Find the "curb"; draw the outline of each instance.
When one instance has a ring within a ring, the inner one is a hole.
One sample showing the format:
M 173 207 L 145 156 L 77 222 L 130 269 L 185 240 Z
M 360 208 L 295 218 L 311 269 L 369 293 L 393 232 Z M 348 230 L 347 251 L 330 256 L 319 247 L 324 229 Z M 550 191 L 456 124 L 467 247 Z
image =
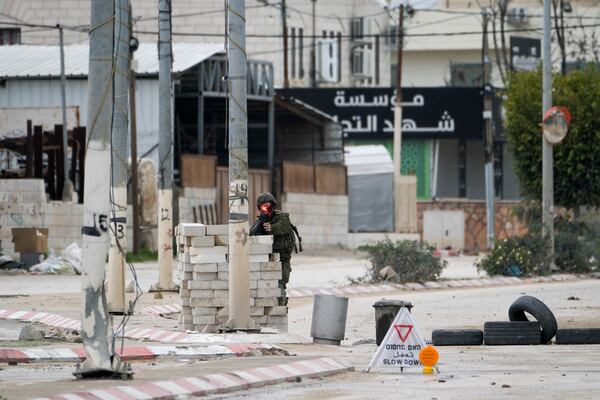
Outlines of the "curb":
M 233 344 L 229 345 L 213 345 L 202 347 L 172 346 L 127 346 L 122 349 L 118 348 L 117 352 L 124 361 L 140 361 L 162 359 L 192 359 L 196 360 L 201 359 L 250 356 L 257 355 L 290 355 L 287 351 L 275 345 L 259 344 Z M 85 360 L 86 356 L 84 348 L 41 348 L 0 348 L 0 363 L 7 363 L 11 364 L 24 363 L 57 362 L 80 362 Z
M 154 328 L 133 328 L 126 329 L 124 337 L 132 339 L 153 341 L 157 342 L 211 344 L 225 344 L 229 345 L 244 344 L 296 344 L 313 343 L 310 339 L 298 334 L 290 333 L 250 334 L 240 333 L 218 334 L 213 334 L 165 330 Z M 0 309 L 0 319 L 16 320 L 26 322 L 35 322 L 49 326 L 80 331 L 80 322 L 76 320 L 45 312 L 35 311 L 24 311 L 4 310 Z
M 352 371 L 354 367 L 348 367 L 331 358 L 318 358 L 308 360 L 259 368 L 206 375 L 198 377 L 181 378 L 167 381 L 147 382 L 134 385 L 116 386 L 106 389 L 91 390 L 40 398 L 36 400 L 78 400 L 89 399 L 112 400 L 125 400 L 138 399 L 157 400 L 182 398 L 184 396 L 201 396 L 228 393 L 240 390 L 287 382 L 293 382 L 303 378 L 317 378 Z

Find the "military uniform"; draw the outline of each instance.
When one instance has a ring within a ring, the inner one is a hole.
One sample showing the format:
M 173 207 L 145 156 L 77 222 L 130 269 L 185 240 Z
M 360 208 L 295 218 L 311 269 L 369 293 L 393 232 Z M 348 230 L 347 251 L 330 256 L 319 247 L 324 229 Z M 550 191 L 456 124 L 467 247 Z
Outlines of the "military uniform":
M 257 217 L 257 220 L 250 229 L 250 235 L 273 235 L 273 253 L 279 253 L 282 266 L 282 278 L 279 282 L 279 286 L 282 290 L 282 294 L 280 302 L 282 305 L 287 303 L 285 296 L 286 287 L 289 281 L 291 270 L 291 253 L 296 245 L 295 235 L 292 224 L 289 218 L 289 214 L 274 209 L 268 216 Z M 274 197 L 269 194 L 261 194 L 257 200 L 257 206 L 270 201 L 275 206 L 277 203 Z M 263 223 L 270 223 L 271 227 L 271 232 L 266 232 L 263 227 Z

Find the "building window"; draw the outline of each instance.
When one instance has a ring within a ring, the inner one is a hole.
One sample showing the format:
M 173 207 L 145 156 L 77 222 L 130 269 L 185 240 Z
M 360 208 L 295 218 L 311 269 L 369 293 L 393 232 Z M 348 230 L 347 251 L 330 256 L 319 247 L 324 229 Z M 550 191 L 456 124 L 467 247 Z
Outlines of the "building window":
M 366 71 L 365 70 L 365 46 L 361 46 L 356 48 L 355 48 L 352 54 L 352 75 L 365 75 Z
M 466 170 L 467 159 L 466 140 L 459 140 L 458 143 L 458 192 L 459 198 L 467 198 Z
M 0 45 L 15 45 L 21 43 L 21 32 L 20 28 L 0 28 Z
M 481 79 L 482 75 L 482 67 L 481 63 L 450 63 L 450 86 L 457 87 L 481 87 L 483 83 Z M 490 77 L 488 75 L 488 83 Z
M 352 18 L 351 23 L 351 39 L 353 40 L 362 39 L 364 34 L 364 18 L 362 17 L 358 17 L 356 18 Z
M 299 27 L 298 32 L 298 74 L 300 79 L 303 79 L 305 73 L 303 65 L 303 47 L 304 49 L 303 40 L 303 29 Z
M 292 78 L 296 78 L 296 30 L 295 28 L 291 28 L 290 39 L 291 43 L 290 47 L 291 59 L 291 76 Z
M 395 48 L 397 47 L 398 37 L 398 27 L 395 25 L 391 25 L 393 26 L 389 26 L 388 31 L 386 37 L 386 45 L 391 48 Z

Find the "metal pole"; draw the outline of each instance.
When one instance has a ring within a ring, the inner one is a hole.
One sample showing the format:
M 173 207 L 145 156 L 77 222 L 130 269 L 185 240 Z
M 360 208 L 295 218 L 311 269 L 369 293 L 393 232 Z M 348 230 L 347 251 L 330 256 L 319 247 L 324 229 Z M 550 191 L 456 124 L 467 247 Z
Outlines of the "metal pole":
M 229 320 L 226 327 L 233 329 L 244 329 L 253 328 L 253 322 L 250 318 L 249 251 L 249 245 L 248 234 L 249 230 L 248 215 L 249 210 L 248 187 L 247 117 L 247 89 L 246 84 L 247 64 L 245 28 L 245 0 L 228 0 L 228 59 L 229 111 L 228 131 L 229 135 L 229 285 Z
M 316 13 L 315 15 L 316 9 L 316 0 L 312 0 L 312 32 L 311 67 L 310 75 L 311 87 L 317 87 L 316 72 Z
M 403 39 L 404 13 L 404 5 L 400 3 L 399 10 L 399 23 L 397 35 L 397 63 L 396 86 L 396 99 L 394 111 L 394 125 L 393 148 L 394 174 L 394 226 L 395 232 L 400 232 L 401 222 L 401 196 L 400 191 L 401 169 L 401 154 L 402 132 L 402 73 Z
M 64 47 L 63 28 L 59 25 L 57 25 L 59 31 L 60 55 L 61 77 L 61 98 L 62 114 L 63 136 L 62 145 L 64 149 L 64 183 L 63 187 L 62 200 L 71 202 L 73 199 L 74 188 L 71 180 L 70 179 L 70 164 L 68 158 L 69 151 L 68 142 L 68 134 L 66 108 L 66 81 L 65 66 Z
M 287 25 L 286 4 L 286 0 L 281 0 L 281 16 L 282 20 L 283 40 L 283 62 L 284 76 L 284 80 L 283 84 L 284 88 L 289 88 L 288 63 L 288 38 Z
M 494 247 L 495 233 L 495 215 L 494 202 L 495 198 L 494 185 L 494 152 L 492 122 L 492 97 L 491 86 L 488 80 L 490 73 L 490 60 L 488 56 L 489 47 L 488 40 L 488 25 L 489 17 L 486 9 L 482 9 L 482 16 L 483 32 L 482 41 L 482 74 L 483 100 L 483 108 L 485 155 L 486 214 L 487 240 L 487 246 L 490 250 Z
M 175 290 L 172 275 L 173 264 L 172 243 L 173 229 L 172 208 L 173 144 L 172 113 L 172 101 L 173 97 L 172 78 L 171 16 L 171 0 L 160 0 L 158 4 L 159 18 L 159 51 L 158 55 L 159 61 L 159 144 L 158 151 L 159 155 L 158 176 L 158 247 L 159 279 L 158 284 L 154 286 L 153 290 Z
M 111 150 L 111 117 L 112 109 L 113 29 L 114 3 L 102 0 L 92 0 L 91 5 L 89 74 L 88 79 L 88 105 L 87 122 L 88 132 L 85 162 L 84 213 L 82 232 L 83 251 L 82 258 L 82 288 L 84 302 L 82 316 L 82 338 L 87 357 L 82 366 L 75 374 L 82 377 L 102 371 L 112 371 L 112 350 L 111 346 L 112 324 L 107 310 L 104 288 L 105 264 L 109 243 L 108 227 L 110 174 Z
M 128 168 L 128 131 L 129 103 L 128 94 L 129 90 L 130 62 L 129 40 L 130 42 L 129 7 L 128 0 L 114 0 L 115 14 L 114 39 L 115 72 L 113 77 L 114 99 L 114 109 L 112 123 L 112 185 L 110 211 L 110 233 L 111 241 L 109 252 L 107 275 L 107 299 L 109 312 L 122 315 L 126 313 L 125 298 L 125 262 L 127 222 L 127 190 Z
M 542 224 L 542 235 L 549 240 L 549 254 L 551 258 L 551 265 L 554 265 L 554 251 L 553 190 L 553 149 L 551 144 L 542 135 L 543 159 L 543 186 L 542 203 L 543 209 Z M 543 26 L 543 78 L 543 104 L 542 117 L 552 106 L 552 73 L 551 50 L 551 0 L 544 0 L 543 16 L 544 21 Z

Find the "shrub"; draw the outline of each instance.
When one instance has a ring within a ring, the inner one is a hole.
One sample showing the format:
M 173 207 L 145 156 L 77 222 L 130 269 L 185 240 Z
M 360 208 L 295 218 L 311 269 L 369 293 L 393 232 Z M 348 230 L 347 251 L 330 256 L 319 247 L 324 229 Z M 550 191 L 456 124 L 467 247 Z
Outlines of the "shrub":
M 357 250 L 367 252 L 367 258 L 371 261 L 371 266 L 368 270 L 365 279 L 370 282 L 378 282 L 384 279 L 380 276 L 380 271 L 387 266 L 391 266 L 394 272 L 398 274 L 397 280 L 400 282 L 416 282 L 434 280 L 439 279 L 441 273 L 447 262 L 431 255 L 434 248 L 423 242 L 405 240 L 393 242 L 388 238 L 384 240 L 361 246 Z
M 549 261 L 546 243 L 540 236 L 533 234 L 528 234 L 522 237 L 512 237 L 497 241 L 493 250 L 476 264 L 477 271 L 484 271 L 489 275 L 522 275 L 543 274 L 549 272 Z

